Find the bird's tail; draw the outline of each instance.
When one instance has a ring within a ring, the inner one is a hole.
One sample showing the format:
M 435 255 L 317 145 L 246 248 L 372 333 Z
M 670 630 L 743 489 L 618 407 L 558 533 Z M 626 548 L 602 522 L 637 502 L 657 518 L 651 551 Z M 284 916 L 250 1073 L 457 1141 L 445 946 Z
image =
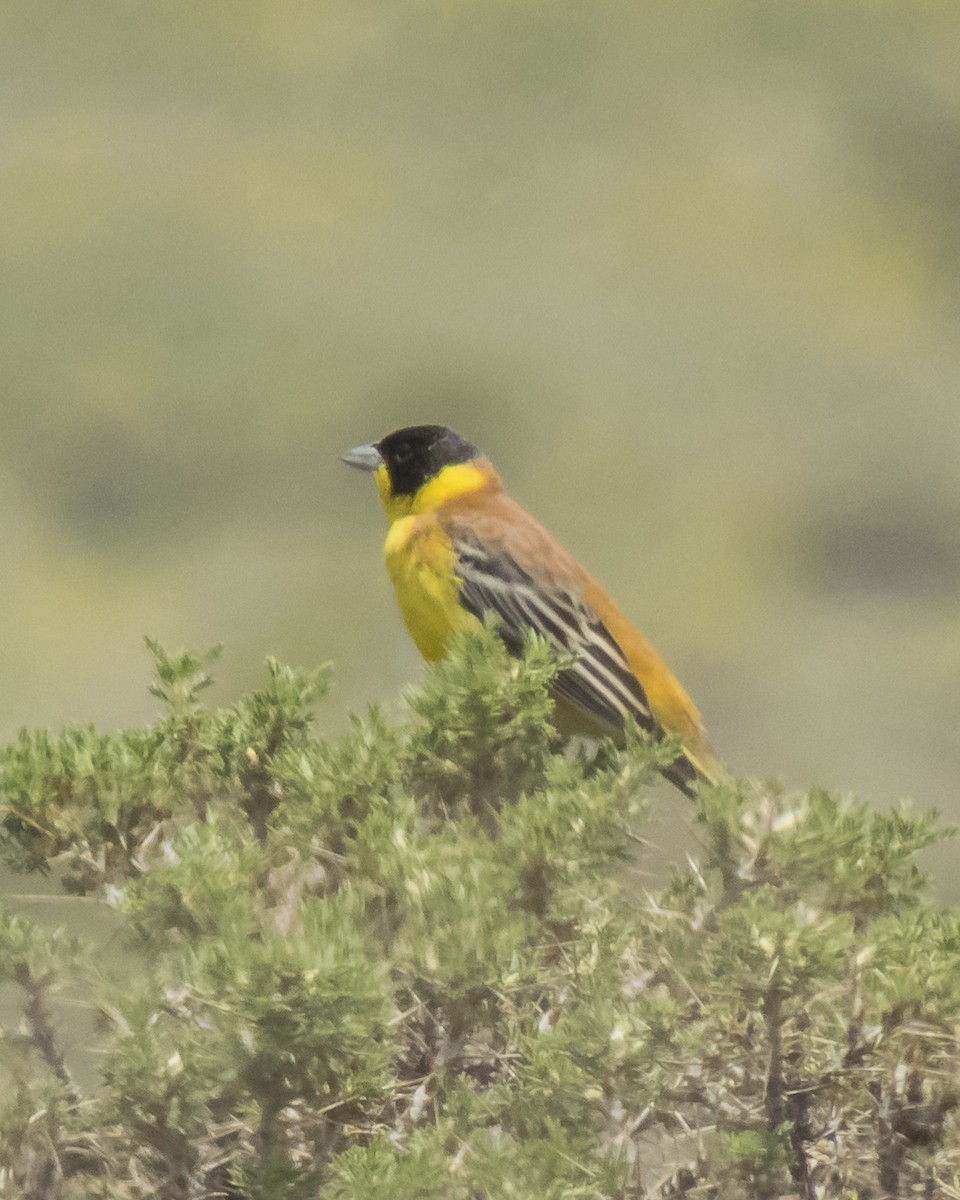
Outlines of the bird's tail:
M 694 750 L 686 746 L 682 747 L 681 754 L 672 764 L 662 771 L 663 775 L 690 798 L 695 798 L 697 785 L 701 783 L 716 785 L 728 778 L 728 772 L 710 744 L 705 742 Z

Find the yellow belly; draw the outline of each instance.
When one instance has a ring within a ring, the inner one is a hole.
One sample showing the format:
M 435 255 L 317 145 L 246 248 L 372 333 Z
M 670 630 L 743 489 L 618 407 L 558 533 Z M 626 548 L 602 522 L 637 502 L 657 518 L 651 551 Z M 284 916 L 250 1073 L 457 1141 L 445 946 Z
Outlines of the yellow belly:
M 459 582 L 454 573 L 454 554 L 448 540 L 437 526 L 411 515 L 396 521 L 390 527 L 384 548 L 385 560 L 405 625 L 422 656 L 428 661 L 440 660 L 446 654 L 451 637 L 460 629 L 477 624 L 476 619 L 461 606 L 459 600 Z

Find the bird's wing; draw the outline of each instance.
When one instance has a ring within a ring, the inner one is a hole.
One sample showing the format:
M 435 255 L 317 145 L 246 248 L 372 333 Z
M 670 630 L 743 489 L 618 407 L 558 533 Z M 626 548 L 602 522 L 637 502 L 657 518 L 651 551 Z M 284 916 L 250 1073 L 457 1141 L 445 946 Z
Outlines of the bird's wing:
M 554 691 L 610 734 L 621 729 L 626 715 L 632 716 L 642 728 L 662 733 L 644 690 L 616 641 L 594 612 L 573 589 L 534 577 L 502 545 L 492 546 L 460 531 L 453 541 L 462 607 L 481 619 L 488 610 L 499 616 L 499 635 L 512 653 L 519 653 L 525 633 L 533 630 L 549 641 L 564 658 L 575 659 L 572 665 L 559 671 L 554 681 Z

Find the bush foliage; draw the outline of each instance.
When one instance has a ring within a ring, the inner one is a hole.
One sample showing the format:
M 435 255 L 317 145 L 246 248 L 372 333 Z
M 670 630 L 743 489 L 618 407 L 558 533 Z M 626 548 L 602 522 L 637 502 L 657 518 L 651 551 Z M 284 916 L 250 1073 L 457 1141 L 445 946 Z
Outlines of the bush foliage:
M 932 816 L 880 812 L 818 788 L 802 795 L 739 781 L 705 792 L 695 806 L 670 793 L 667 820 L 693 822 L 701 849 L 654 892 L 640 885 L 657 768 L 672 752 L 630 730 L 625 745 L 573 751 L 552 734 L 546 688 L 555 667 L 545 646 L 532 641 L 519 661 L 507 657 L 490 629 L 467 639 L 408 698 L 407 720 L 393 725 L 374 709 L 339 740 L 318 738 L 311 723 L 329 676 L 268 663 L 267 686 L 224 710 L 202 704 L 211 658 L 151 648 L 162 715 L 152 727 L 103 736 L 88 728 L 25 733 L 0 756 L 0 819 L 5 860 L 19 870 L 53 872 L 67 894 L 96 898 L 115 910 L 126 948 L 118 961 L 11 912 L 0 913 L 0 982 L 20 995 L 22 1016 L 0 1041 L 0 1178 L 4 1193 L 43 1200 L 234 1197 L 252 1200 L 476 1200 L 497 1197 L 591 1200 L 661 1197 L 960 1196 L 957 1017 L 960 1010 L 960 919 L 934 902 L 915 855 L 941 835 Z M 100 1016 L 98 1085 L 80 1091 L 59 1040 L 55 990 L 81 979 Z

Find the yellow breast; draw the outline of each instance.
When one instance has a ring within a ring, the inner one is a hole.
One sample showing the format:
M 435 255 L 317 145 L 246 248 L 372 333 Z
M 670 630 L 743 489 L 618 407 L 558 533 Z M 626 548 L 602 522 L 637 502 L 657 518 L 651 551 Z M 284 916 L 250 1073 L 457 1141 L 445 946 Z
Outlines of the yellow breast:
M 455 631 L 476 623 L 476 618 L 463 609 L 459 601 L 459 581 L 455 574 L 455 558 L 450 542 L 436 521 L 412 515 L 394 521 L 389 528 L 384 549 L 386 566 L 394 587 L 404 622 L 419 651 L 428 662 L 443 658 Z

